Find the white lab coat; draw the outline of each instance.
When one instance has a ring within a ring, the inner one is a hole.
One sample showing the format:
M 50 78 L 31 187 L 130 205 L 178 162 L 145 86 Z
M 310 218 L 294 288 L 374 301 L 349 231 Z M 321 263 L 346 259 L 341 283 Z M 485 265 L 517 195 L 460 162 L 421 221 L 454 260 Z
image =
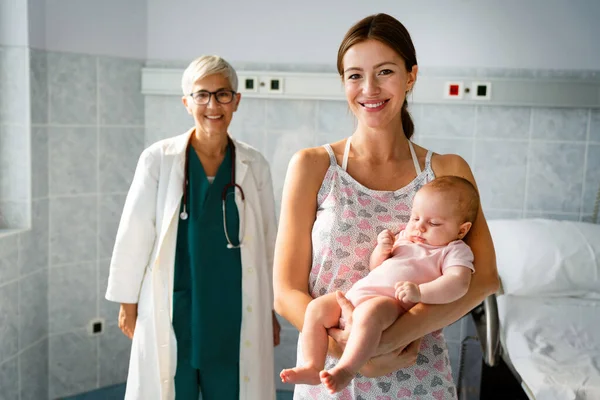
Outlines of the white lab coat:
M 121 303 L 138 303 L 138 316 L 133 339 L 125 400 L 174 400 L 174 377 L 176 369 L 177 344 L 172 326 L 172 302 L 177 229 L 179 220 L 179 210 L 183 192 L 184 167 L 186 148 L 190 135 L 194 132 L 193 128 L 184 134 L 155 143 L 145 150 L 140 157 L 130 190 L 127 196 L 117 235 L 111 262 L 106 299 Z M 240 400 L 275 400 L 272 321 L 271 311 L 273 307 L 272 280 L 273 255 L 276 232 L 276 220 L 271 175 L 267 161 L 258 151 L 241 142 L 235 141 L 236 149 L 236 181 L 244 190 L 246 202 L 245 212 L 240 196 L 236 193 L 236 202 L 245 230 L 244 245 L 241 249 L 242 271 L 242 315 L 240 353 Z M 220 299 L 214 299 L 217 307 Z

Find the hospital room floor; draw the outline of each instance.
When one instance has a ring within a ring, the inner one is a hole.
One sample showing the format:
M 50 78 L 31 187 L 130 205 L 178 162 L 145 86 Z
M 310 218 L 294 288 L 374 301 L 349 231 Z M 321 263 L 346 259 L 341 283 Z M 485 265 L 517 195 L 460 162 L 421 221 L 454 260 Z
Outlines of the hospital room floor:
M 90 392 L 62 399 L 60 400 L 118 400 L 124 398 L 125 390 L 125 386 L 126 385 L 122 384 L 112 386 L 95 390 L 95 391 Z M 292 396 L 293 392 L 289 391 L 277 391 L 277 396 L 276 400 L 292 400 Z
M 488 367 L 484 365 L 482 369 L 482 381 L 480 391 L 480 400 L 528 400 L 527 396 L 522 389 L 517 379 L 513 376 L 508 367 L 502 359 L 497 367 Z

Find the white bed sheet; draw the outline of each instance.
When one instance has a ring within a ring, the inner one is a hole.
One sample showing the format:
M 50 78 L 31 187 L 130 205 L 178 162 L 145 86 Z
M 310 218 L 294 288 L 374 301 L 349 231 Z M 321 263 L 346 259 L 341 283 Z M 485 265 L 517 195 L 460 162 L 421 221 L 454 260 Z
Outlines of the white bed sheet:
M 503 349 L 507 351 L 510 362 L 524 381 L 529 396 L 536 400 L 600 400 L 600 301 L 574 298 L 539 298 L 504 295 L 497 298 Z

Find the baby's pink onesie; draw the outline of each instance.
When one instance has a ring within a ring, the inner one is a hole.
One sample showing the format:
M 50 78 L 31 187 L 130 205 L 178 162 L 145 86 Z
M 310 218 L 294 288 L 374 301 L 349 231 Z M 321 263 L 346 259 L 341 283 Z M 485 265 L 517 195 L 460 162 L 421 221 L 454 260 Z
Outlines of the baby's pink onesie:
M 444 246 L 435 246 L 419 243 L 415 243 L 403 237 L 403 230 L 395 242 L 396 247 L 390 257 L 363 278 L 357 281 L 346 293 L 346 297 L 356 306 L 373 297 L 382 296 L 395 297 L 395 290 L 394 285 L 399 281 L 407 281 L 417 284 L 427 283 L 441 276 L 446 268 L 454 266 L 462 266 L 470 269 L 474 272 L 473 260 L 474 256 L 469 246 L 461 240 L 456 240 Z

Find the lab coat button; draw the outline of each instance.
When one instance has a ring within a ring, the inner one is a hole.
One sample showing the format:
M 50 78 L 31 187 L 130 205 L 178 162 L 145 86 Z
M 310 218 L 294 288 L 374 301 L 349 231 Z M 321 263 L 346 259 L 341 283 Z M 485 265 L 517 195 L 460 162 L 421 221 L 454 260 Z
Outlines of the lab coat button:
M 250 380 L 251 379 L 247 376 L 244 376 L 244 380 L 245 382 L 249 382 Z
M 168 384 L 169 381 L 166 379 L 167 380 L 163 380 L 163 384 Z
M 251 342 L 248 340 L 247 339 L 244 343 L 246 347 L 250 347 L 251 346 Z
M 161 347 L 163 348 L 167 347 L 167 344 L 162 344 Z
M 248 306 L 247 309 L 248 312 L 252 312 L 252 307 L 250 306 Z
M 255 270 L 251 267 L 250 267 L 247 269 L 248 273 L 253 273 L 254 271 Z

